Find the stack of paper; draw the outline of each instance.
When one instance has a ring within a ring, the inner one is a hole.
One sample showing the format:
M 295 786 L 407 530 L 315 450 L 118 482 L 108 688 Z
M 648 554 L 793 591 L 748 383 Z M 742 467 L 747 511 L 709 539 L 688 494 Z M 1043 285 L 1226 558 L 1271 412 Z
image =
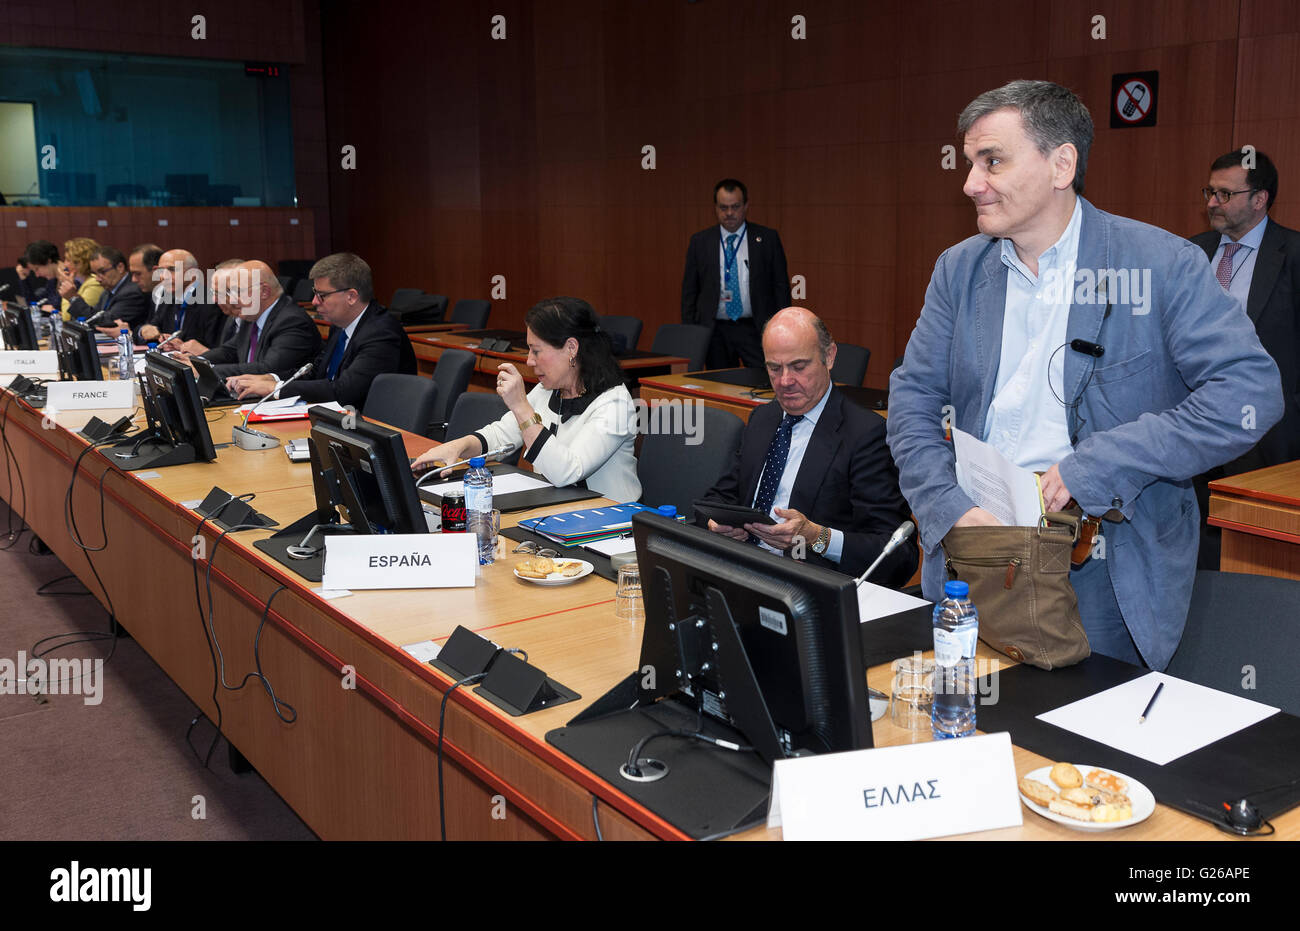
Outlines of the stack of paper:
M 632 517 L 637 512 L 655 510 L 639 503 L 629 503 L 581 510 L 520 521 L 518 525 L 564 545 L 582 545 L 598 540 L 622 536 L 630 532 Z
M 1031 471 L 1014 465 L 992 446 L 955 427 L 952 431 L 958 484 L 977 506 L 991 513 L 1003 524 L 1009 526 L 1037 526 L 1043 510 L 1042 496 L 1037 475 Z

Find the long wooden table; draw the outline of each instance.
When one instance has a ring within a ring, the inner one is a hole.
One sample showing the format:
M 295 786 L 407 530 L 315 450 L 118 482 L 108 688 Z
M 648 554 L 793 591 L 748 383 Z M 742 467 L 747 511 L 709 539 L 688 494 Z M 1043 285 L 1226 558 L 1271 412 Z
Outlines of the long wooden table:
M 403 328 L 412 339 L 418 336 L 427 334 L 452 332 L 466 328 L 466 324 L 445 322 L 434 324 L 417 324 Z M 314 311 L 313 304 L 300 305 L 306 307 L 322 338 L 328 340 L 331 324 Z
M 1210 494 L 1208 523 L 1222 528 L 1220 570 L 1300 579 L 1300 462 L 1292 462 L 1218 480 L 1209 484 Z
M 477 358 L 470 384 L 471 389 L 494 391 L 499 365 L 505 361 L 515 365 L 526 383 L 535 384 L 538 380 L 526 361 L 528 356 L 527 352 L 507 351 L 491 351 L 481 348 L 476 330 L 468 334 L 444 333 L 411 334 L 420 375 L 431 375 L 442 353 L 448 349 L 458 349 L 473 352 Z M 635 379 L 640 380 L 651 374 L 685 372 L 690 360 L 680 357 L 648 353 L 618 357 L 619 365 Z
M 639 382 L 641 398 L 649 403 L 678 400 L 694 401 L 732 413 L 746 422 L 756 408 L 775 399 L 771 389 L 758 389 L 717 380 L 710 377 L 713 372 L 731 370 L 706 370 L 697 372 L 642 377 Z M 874 399 L 884 397 L 884 391 L 851 387 L 846 390 Z M 887 417 L 887 411 L 881 407 L 877 411 L 883 417 Z
M 450 697 L 444 739 L 448 837 L 455 839 L 593 838 L 593 796 L 605 838 L 681 838 L 680 832 L 546 743 L 544 734 L 565 723 L 637 666 L 642 625 L 614 617 L 613 584 L 595 575 L 557 589 L 533 586 L 512 577 L 513 556 L 486 569 L 474 589 L 367 592 L 326 600 L 310 584 L 251 546 L 268 531 L 243 531 L 221 539 L 181 502 L 197 502 L 216 484 L 233 493 L 256 492 L 253 507 L 285 524 L 312 509 L 306 465 L 289 463 L 281 449 L 253 452 L 221 448 L 217 460 L 136 474 L 121 472 L 98 452 L 87 453 L 75 484 L 73 506 L 85 535 L 98 541 L 99 478 L 104 475 L 106 550 L 91 555 L 124 627 L 211 719 L 220 719 L 226 736 L 322 838 L 428 839 L 438 837 L 436 754 L 439 703 L 451 680 L 400 648 L 426 639 L 441 642 L 461 623 L 505 646 L 525 648 L 532 662 L 581 695 L 582 700 L 514 719 L 465 688 Z M 62 508 L 73 460 L 86 444 L 72 433 L 90 414 L 59 413 L 54 429 L 43 429 L 41 413 L 5 396 L 5 431 L 26 488 L 25 502 L 12 486 L 2 489 L 33 529 L 102 601 L 85 554 L 73 544 L 63 523 Z M 264 689 L 219 692 L 219 713 L 211 697 L 214 670 L 190 582 L 211 565 L 216 631 L 225 656 L 227 681 L 236 682 L 255 667 L 252 640 L 270 598 L 259 658 L 279 697 L 297 709 L 292 725 L 277 719 Z M 1121 833 L 1125 839 L 1220 839 L 1213 827 L 1161 806 L 1147 822 Z M 976 835 L 1000 839 L 1079 839 L 1087 837 L 1025 812 L 1024 826 Z M 873 726 L 878 747 L 909 740 L 885 718 Z M 1300 810 L 1276 820 L 1279 838 L 1300 838 Z M 235 414 L 210 411 L 213 440 L 224 442 Z M 262 425 L 284 439 L 304 435 L 305 422 Z M 1016 767 L 1021 774 L 1048 761 L 1017 747 Z M 888 690 L 889 669 L 877 666 L 867 677 L 876 688 Z M 140 588 L 140 567 L 170 586 Z M 408 453 L 419 453 L 430 441 L 407 435 Z M 743 837 L 774 836 L 758 828 Z

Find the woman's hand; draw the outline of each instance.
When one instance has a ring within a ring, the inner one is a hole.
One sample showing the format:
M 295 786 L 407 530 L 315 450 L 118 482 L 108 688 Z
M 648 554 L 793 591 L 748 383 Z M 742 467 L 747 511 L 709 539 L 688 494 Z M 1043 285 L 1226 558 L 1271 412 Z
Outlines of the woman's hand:
M 515 413 L 517 419 L 526 419 L 531 416 L 531 412 L 524 417 L 523 410 L 529 407 L 527 400 L 527 393 L 523 379 L 513 364 L 504 362 L 499 365 L 496 387 L 497 392 L 509 409 Z

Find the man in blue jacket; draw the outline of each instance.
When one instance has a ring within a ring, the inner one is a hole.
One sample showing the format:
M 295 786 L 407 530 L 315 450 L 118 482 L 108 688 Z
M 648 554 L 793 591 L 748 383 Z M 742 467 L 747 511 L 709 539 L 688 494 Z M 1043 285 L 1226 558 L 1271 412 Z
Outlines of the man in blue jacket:
M 1070 575 L 1093 651 L 1163 670 L 1177 647 L 1187 615 L 1197 556 L 1198 517 L 1191 477 L 1244 453 L 1281 417 L 1280 375 L 1239 304 L 1223 293 L 1198 247 L 1157 228 L 1099 211 L 1081 197 L 1093 128 L 1087 109 L 1071 91 L 1047 81 L 1017 81 L 977 97 L 958 119 L 970 171 L 963 190 L 975 203 L 979 233 L 940 255 L 902 365 L 891 377 L 888 441 L 900 471 L 900 486 L 918 518 L 925 553 L 923 585 L 927 598 L 939 599 L 945 571 L 939 544 L 952 527 L 998 523 L 956 485 L 953 446 L 944 439 L 946 423 L 987 441 L 1017 465 L 1045 473 L 1042 484 L 1047 510 L 1060 510 L 1071 500 L 1102 521 L 1106 546 Z

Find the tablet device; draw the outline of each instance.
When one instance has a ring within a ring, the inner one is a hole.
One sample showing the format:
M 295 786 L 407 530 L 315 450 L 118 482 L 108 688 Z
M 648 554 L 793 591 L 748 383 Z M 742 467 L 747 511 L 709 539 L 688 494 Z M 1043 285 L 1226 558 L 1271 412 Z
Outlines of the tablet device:
M 740 527 L 747 523 L 770 525 L 777 523 L 770 515 L 748 506 L 728 504 L 709 500 L 695 500 L 692 505 L 695 514 L 704 516 L 726 526 Z

